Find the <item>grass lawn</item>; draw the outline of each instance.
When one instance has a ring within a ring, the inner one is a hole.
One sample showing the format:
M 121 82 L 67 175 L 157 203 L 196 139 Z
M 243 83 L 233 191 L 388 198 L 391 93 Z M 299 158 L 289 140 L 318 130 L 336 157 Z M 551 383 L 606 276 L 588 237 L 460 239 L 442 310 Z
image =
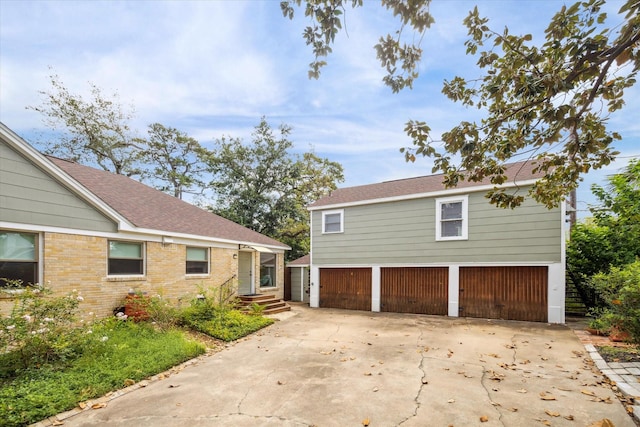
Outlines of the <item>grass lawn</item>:
M 164 371 L 171 367 L 204 353 L 206 349 L 203 343 L 190 337 L 189 331 L 176 329 L 162 330 L 148 323 L 137 323 L 111 319 L 94 325 L 77 357 L 62 363 L 21 370 L 13 370 L 11 353 L 0 355 L 0 426 L 24 426 L 73 408 L 80 402 L 101 396 L 111 391 L 123 388 L 128 383 L 135 382 Z M 189 327 L 210 337 L 225 341 L 232 341 L 248 335 L 273 323 L 272 319 L 244 314 L 234 310 L 198 310 L 200 315 L 197 321 L 187 322 Z

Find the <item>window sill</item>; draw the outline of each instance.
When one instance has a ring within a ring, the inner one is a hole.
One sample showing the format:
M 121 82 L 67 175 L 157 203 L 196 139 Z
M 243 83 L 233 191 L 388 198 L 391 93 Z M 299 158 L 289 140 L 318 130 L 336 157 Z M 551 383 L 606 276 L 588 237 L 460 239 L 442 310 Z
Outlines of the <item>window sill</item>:
M 209 275 L 211 274 L 186 274 L 185 277 L 187 279 L 204 279 L 212 277 Z
M 460 236 L 462 237 L 448 237 L 444 238 L 440 237 L 435 239 L 437 243 L 438 242 L 455 241 L 464 241 L 469 240 L 468 237 L 464 236 Z
M 146 281 L 146 276 L 142 275 L 128 276 L 125 275 L 121 276 L 108 276 L 106 279 L 107 282 L 118 282 L 137 281 Z

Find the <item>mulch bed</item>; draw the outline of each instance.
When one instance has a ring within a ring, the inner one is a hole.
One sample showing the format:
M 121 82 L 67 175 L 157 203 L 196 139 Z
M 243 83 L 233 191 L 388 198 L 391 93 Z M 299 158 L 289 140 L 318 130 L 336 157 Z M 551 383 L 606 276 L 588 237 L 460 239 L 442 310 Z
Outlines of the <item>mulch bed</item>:
M 630 363 L 631 362 L 640 362 L 640 349 L 636 347 L 630 345 L 628 346 L 598 346 L 597 348 L 599 353 L 606 362 Z

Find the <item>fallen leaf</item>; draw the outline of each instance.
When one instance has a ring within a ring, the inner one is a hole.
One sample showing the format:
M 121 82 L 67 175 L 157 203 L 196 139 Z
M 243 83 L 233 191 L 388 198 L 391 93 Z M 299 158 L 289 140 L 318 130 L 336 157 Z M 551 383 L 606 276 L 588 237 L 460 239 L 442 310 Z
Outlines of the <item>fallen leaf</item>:
M 485 415 L 481 415 L 483 416 L 480 416 L 480 421 L 484 423 L 484 422 L 488 422 L 489 421 L 489 417 Z
M 127 387 L 128 387 L 135 384 L 136 382 L 130 378 L 126 378 L 128 379 L 124 380 L 124 386 Z
M 574 420 L 574 416 L 572 415 L 567 415 L 562 417 L 568 420 L 572 421 Z
M 64 425 L 64 422 L 56 419 L 52 423 L 53 426 L 60 426 Z
M 363 427 L 364 426 L 368 426 L 370 425 L 370 421 L 369 418 L 365 418 L 362 422 Z
M 424 385 L 428 384 L 428 380 L 426 378 L 422 378 L 422 384 Z
M 540 398 L 543 400 L 547 401 L 556 400 L 556 398 L 552 395 L 544 393 L 546 392 L 541 392 L 540 394 Z
M 548 410 L 545 410 L 545 413 L 550 416 L 555 417 L 559 417 L 561 414 L 557 412 Z
M 586 427 L 615 427 L 612 421 L 606 418 L 601 420 L 600 420 L 593 423 Z
M 512 412 L 517 412 L 518 410 L 518 408 L 513 407 L 508 409 Z
M 581 390 L 581 393 L 589 396 L 595 396 L 595 393 L 589 390 Z
M 106 407 L 107 405 L 108 404 L 103 402 L 101 403 L 97 403 L 92 405 L 91 408 L 94 409 L 101 409 Z
M 365 372 L 364 375 L 367 376 L 372 376 L 372 373 L 370 372 Z
M 85 409 L 87 407 L 87 403 L 85 402 L 79 402 L 78 405 L 80 409 Z
M 280 380 L 278 380 L 277 383 L 279 385 L 283 385 L 287 383 Z
M 170 388 L 176 388 L 180 386 L 181 385 L 175 385 L 171 384 L 167 387 Z
M 489 355 L 488 353 L 488 356 L 496 358 L 500 358 L 500 356 L 494 353 L 490 353 Z
M 449 403 L 454 403 L 455 401 L 455 399 L 450 399 L 446 402 Z
M 519 393 L 527 393 L 527 390 L 525 389 L 524 389 L 515 390 Z
M 379 388 L 378 387 L 374 387 L 372 391 L 374 392 L 378 392 L 379 390 Z

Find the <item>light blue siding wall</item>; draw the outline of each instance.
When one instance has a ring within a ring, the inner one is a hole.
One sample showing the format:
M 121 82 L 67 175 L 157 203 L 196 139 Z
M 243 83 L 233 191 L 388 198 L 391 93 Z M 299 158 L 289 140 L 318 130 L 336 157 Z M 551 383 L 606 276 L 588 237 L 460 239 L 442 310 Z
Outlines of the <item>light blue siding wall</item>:
M 107 218 L 93 207 L 56 181 L 7 145 L 4 141 L 0 140 L 0 221 L 47 226 L 106 232 L 118 231 L 116 223 Z
M 312 211 L 313 254 L 314 265 L 395 265 L 444 263 L 509 262 L 561 262 L 562 221 L 560 208 L 550 210 L 530 200 L 514 210 L 503 210 L 489 204 L 483 192 L 469 193 L 469 239 L 459 241 L 435 241 L 435 198 L 417 199 L 344 208 L 344 233 L 322 234 L 322 211 Z

